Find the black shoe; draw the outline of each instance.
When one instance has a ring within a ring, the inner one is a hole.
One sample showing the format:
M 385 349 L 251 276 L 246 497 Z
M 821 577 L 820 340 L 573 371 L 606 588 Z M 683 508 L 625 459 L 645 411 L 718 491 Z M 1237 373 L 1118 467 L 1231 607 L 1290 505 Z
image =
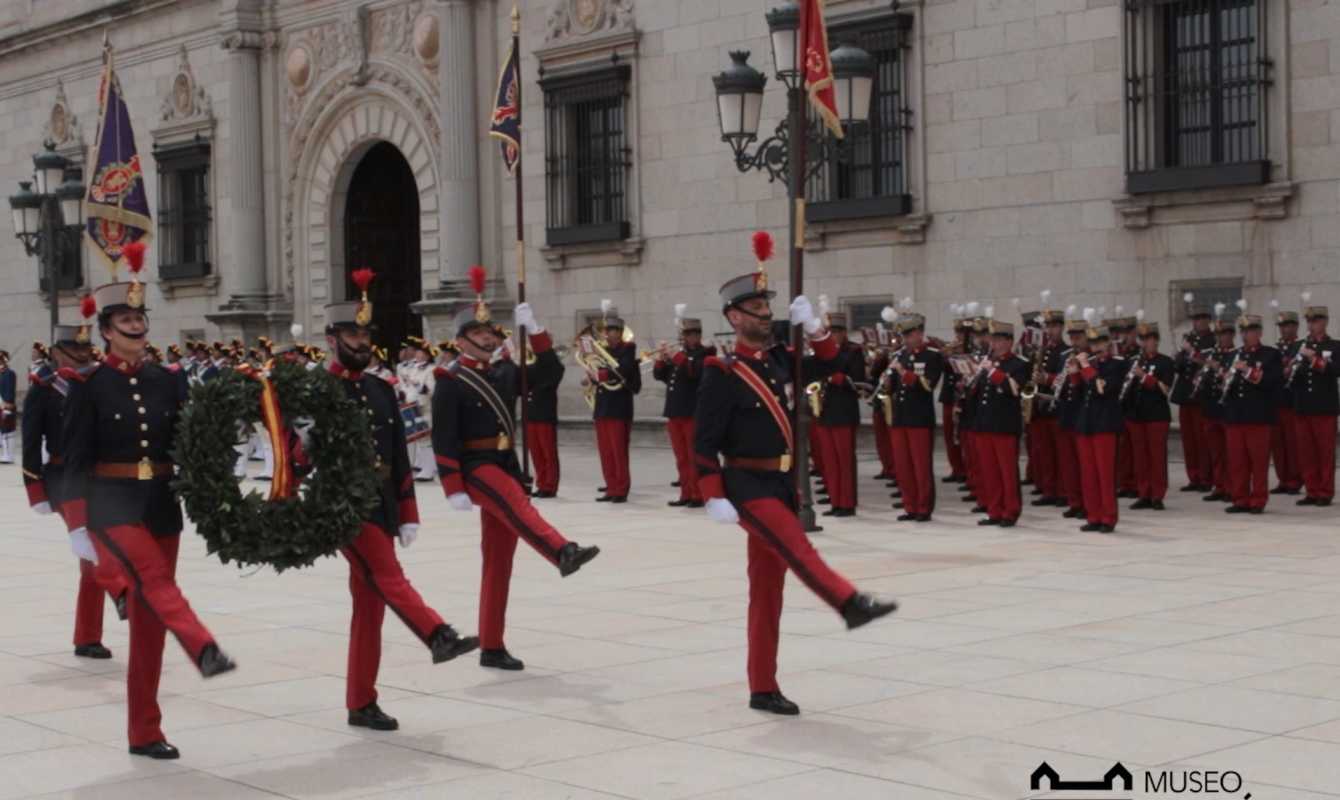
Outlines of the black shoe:
M 596 498 L 594 502 L 611 502 L 613 498 L 608 495 L 601 495 Z
M 198 659 L 198 667 L 203 678 L 208 678 L 234 670 L 237 665 L 221 652 L 216 644 L 210 643 L 203 648 Z
M 100 660 L 112 658 L 112 652 L 99 642 L 85 644 L 76 646 L 74 650 L 74 656 Z
M 1149 506 L 1150 510 L 1162 511 L 1166 509 L 1163 500 L 1151 500 Z
M 600 551 L 597 546 L 583 547 L 574 542 L 568 542 L 559 551 L 558 565 L 561 577 L 566 577 L 575 572 L 598 555 Z
M 832 502 L 830 497 L 827 495 L 819 495 L 814 498 L 814 502 L 818 504 L 831 505 Z
M 1101 532 L 1104 526 L 1100 523 L 1092 522 L 1081 526 L 1079 530 L 1082 532 Z
M 688 501 L 685 506 L 687 508 L 696 509 L 705 507 L 705 501 L 699 500 L 693 501 Z
M 976 505 L 971 509 L 971 513 L 986 513 L 987 510 L 985 506 L 981 505 Z
M 930 522 L 932 519 L 932 515 L 928 513 L 916 515 L 915 521 L 921 523 L 926 522 Z
M 975 494 L 969 494 L 962 497 L 963 502 L 968 502 L 976 504 L 978 499 Z
M 941 483 L 955 483 L 960 482 L 960 477 L 955 475 L 949 475 L 941 479 Z
M 1029 486 L 1034 485 L 1034 481 L 1028 477 L 1020 481 L 1020 486 Z
M 827 511 L 821 513 L 821 516 L 830 517 L 834 517 L 839 516 L 839 509 L 834 508 Z
M 1248 513 L 1251 510 L 1247 507 L 1234 504 L 1225 509 L 1225 513 L 1234 514 Z
M 992 518 L 985 518 L 987 519 L 978 520 L 977 523 L 978 526 L 996 526 L 1000 524 L 1000 521 Z
M 129 747 L 129 754 L 144 756 L 158 760 L 174 760 L 180 758 L 180 753 L 176 748 L 165 741 L 159 741 L 145 745 Z
M 903 494 L 901 490 L 896 490 L 890 493 L 890 497 L 896 499 L 903 497 Z
M 1316 499 L 1313 505 L 1320 507 L 1326 507 L 1332 505 L 1332 498 L 1322 498 L 1320 499 Z
M 604 486 L 597 487 L 597 492 L 602 494 L 607 492 L 607 488 L 608 487 Z M 672 484 L 673 487 L 676 484 Z
M 1013 519 L 1006 519 L 998 521 L 997 526 L 1004 528 L 1012 528 L 1017 524 L 1017 520 Z
M 779 715 L 792 716 L 799 715 L 800 711 L 798 705 L 788 699 L 780 692 L 770 692 L 766 693 L 752 693 L 749 705 L 751 709 L 763 711 Z
M 689 501 L 682 499 L 674 500 L 667 502 L 667 506 L 672 507 L 683 507 L 688 505 Z
M 889 475 L 882 471 L 874 476 L 874 479 L 879 480 L 891 480 L 892 476 Z
M 128 590 L 121 593 L 114 601 L 114 606 L 119 620 L 124 621 L 128 620 Z
M 1286 487 L 1282 485 L 1278 485 L 1269 491 L 1269 494 L 1287 494 L 1290 490 Z
M 1208 502 L 1218 502 L 1230 499 L 1227 495 L 1219 492 L 1214 492 L 1203 497 L 1203 501 Z
M 966 484 L 968 480 L 968 475 L 956 475 L 956 481 L 961 484 Z
M 1203 487 L 1199 484 L 1194 483 L 1190 483 L 1180 488 L 1180 492 L 1198 492 L 1203 491 Z
M 1296 488 L 1291 488 L 1285 491 L 1285 495 L 1296 496 L 1302 492 L 1302 487 L 1294 487 Z
M 1032 501 L 1030 505 L 1037 507 L 1048 506 L 1053 505 L 1053 499 L 1048 497 L 1043 497 L 1039 499 Z
M 614 496 L 609 498 L 609 502 L 616 504 L 620 504 L 627 503 L 627 495 L 623 495 L 619 496 Z
M 1098 532 L 1106 534 L 1109 533 L 1113 533 L 1115 530 L 1115 526 L 1113 525 L 1104 524 L 1100 526 Z
M 1130 510 L 1138 510 L 1147 509 L 1152 507 L 1152 500 L 1141 498 L 1130 506 Z
M 1127 490 L 1122 490 L 1117 493 L 1117 497 L 1123 499 L 1138 498 L 1139 496 L 1138 491 L 1131 489 L 1125 489 Z
M 524 663 L 510 654 L 505 648 L 480 651 L 480 666 L 508 671 L 520 671 L 524 669 Z
M 914 521 L 918 519 L 919 515 L 915 514 L 908 513 L 904 513 L 896 517 L 897 521 Z
M 892 507 L 895 509 L 904 509 L 906 504 L 901 501 L 892 503 Z
M 670 483 L 671 487 L 676 488 L 681 488 L 681 482 L 677 480 Z M 602 492 L 605 487 L 601 487 Z
M 1304 498 L 1296 502 L 1296 506 L 1311 506 L 1318 505 L 1318 501 L 1316 498 L 1308 497 L 1304 497 Z
M 437 627 L 431 635 L 428 643 L 434 664 L 444 663 L 478 648 L 479 640 L 477 636 L 460 637 L 452 626 L 444 624 Z
M 379 731 L 394 731 L 398 729 L 398 720 L 384 713 L 374 701 L 359 709 L 348 711 L 347 725 L 367 728 Z
M 898 607 L 894 600 L 880 601 L 870 595 L 857 592 L 842 605 L 841 613 L 849 630 L 860 627 L 874 620 L 894 612 Z
M 837 509 L 833 516 L 841 518 L 854 517 L 856 513 L 854 508 L 843 508 L 841 509 Z
M 539 499 L 547 499 L 556 497 L 557 493 L 554 491 L 547 491 L 541 490 L 533 493 L 532 497 Z
M 1061 515 L 1065 518 L 1074 519 L 1085 517 L 1085 511 L 1081 508 L 1069 508 Z
M 1264 507 L 1252 507 L 1248 509 L 1247 513 L 1257 515 L 1264 514 Z

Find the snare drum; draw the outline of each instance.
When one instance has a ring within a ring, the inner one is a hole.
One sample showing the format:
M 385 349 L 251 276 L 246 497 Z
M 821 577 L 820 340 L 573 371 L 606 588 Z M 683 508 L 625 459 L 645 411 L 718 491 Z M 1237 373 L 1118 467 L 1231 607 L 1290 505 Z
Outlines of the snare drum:
M 401 405 L 400 410 L 405 431 L 407 442 L 411 443 L 428 438 L 431 434 L 431 429 L 425 418 L 421 407 L 417 403 L 409 402 Z

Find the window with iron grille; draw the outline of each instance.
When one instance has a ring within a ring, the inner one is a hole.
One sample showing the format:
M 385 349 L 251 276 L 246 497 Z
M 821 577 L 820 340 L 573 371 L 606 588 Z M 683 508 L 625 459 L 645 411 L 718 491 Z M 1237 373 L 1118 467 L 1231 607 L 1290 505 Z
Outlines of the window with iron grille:
M 1266 183 L 1270 178 L 1268 151 L 1268 93 L 1273 65 L 1267 50 L 1267 0 L 1125 0 L 1126 157 L 1127 191 L 1134 193 Z
M 208 142 L 195 141 L 184 145 L 167 147 L 156 146 L 154 151 L 159 173 L 159 201 L 157 247 L 160 257 L 160 276 L 166 279 L 200 277 L 211 274 L 210 241 L 212 221 L 210 198 L 210 147 Z
M 906 158 L 906 139 L 910 126 L 911 112 L 907 105 L 905 81 L 905 58 L 909 48 L 912 17 L 905 13 L 845 25 L 835 24 L 830 31 L 831 42 L 853 44 L 871 53 L 877 65 L 868 124 L 851 127 L 846 135 L 850 149 L 843 158 L 833 157 L 812 176 L 807 185 L 807 219 L 819 221 L 908 214 L 911 210 L 911 199 L 907 189 Z
M 626 114 L 630 66 L 617 64 L 606 69 L 545 78 L 539 82 L 545 98 L 546 153 L 545 160 L 546 196 L 546 241 L 550 246 L 621 240 L 630 237 L 627 206 L 627 185 L 631 151 L 627 143 Z
M 54 259 L 58 291 L 75 291 L 83 285 L 83 255 L 84 251 L 82 229 L 76 229 L 76 236 L 56 235 L 53 245 L 56 254 Z M 67 168 L 65 176 L 82 182 L 82 167 L 76 162 Z M 44 269 L 39 278 L 40 291 L 47 294 L 50 290 L 46 274 Z M 80 220 L 64 220 L 57 203 L 55 210 L 59 224 L 78 224 Z
M 1171 281 L 1169 285 L 1169 328 L 1174 329 L 1190 322 L 1192 309 L 1200 306 L 1211 310 L 1222 303 L 1227 319 L 1235 319 L 1239 312 L 1235 304 L 1244 296 L 1244 279 L 1240 277 L 1231 278 L 1214 278 Z M 1187 293 L 1192 294 L 1192 301 L 1188 303 L 1185 299 Z

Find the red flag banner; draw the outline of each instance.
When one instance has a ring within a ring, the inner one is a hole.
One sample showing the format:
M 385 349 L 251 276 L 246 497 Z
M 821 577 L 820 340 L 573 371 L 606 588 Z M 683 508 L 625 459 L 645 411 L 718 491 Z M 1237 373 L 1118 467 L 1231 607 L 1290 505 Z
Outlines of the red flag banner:
M 804 77 L 804 85 L 813 108 L 836 138 L 843 138 L 843 132 L 837 112 L 834 82 L 824 14 L 824 0 L 802 0 L 800 6 L 799 51 L 803 60 L 801 67 Z

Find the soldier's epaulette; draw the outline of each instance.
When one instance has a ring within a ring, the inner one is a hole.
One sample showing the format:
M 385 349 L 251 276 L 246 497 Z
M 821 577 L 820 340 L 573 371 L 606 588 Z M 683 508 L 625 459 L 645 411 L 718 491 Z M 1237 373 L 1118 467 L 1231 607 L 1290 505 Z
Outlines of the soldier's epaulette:
M 58 374 L 67 380 L 73 380 L 81 382 L 86 382 L 91 375 L 101 366 L 101 362 L 96 361 L 78 370 L 68 367 L 63 367 L 58 370 Z
M 434 368 L 433 373 L 434 377 L 438 379 L 448 377 L 454 378 L 455 376 L 456 363 L 454 361 L 452 364 L 445 366 L 439 366 Z
M 704 361 L 704 366 L 716 367 L 724 372 L 730 372 L 732 368 L 733 358 L 730 354 L 724 354 L 719 356 L 717 355 L 708 356 Z

